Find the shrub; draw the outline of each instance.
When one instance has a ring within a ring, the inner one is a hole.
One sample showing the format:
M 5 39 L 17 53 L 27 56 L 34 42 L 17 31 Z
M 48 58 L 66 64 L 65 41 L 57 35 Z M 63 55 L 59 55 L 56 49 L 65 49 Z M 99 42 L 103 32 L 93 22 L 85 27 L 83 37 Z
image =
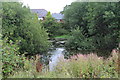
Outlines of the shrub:
M 82 28 L 80 29 L 78 28 L 76 29 L 71 32 L 71 36 L 68 40 L 66 44 L 66 48 L 72 50 L 78 50 L 83 51 L 87 51 L 90 52 L 88 51 L 94 49 L 94 46 L 92 44 L 92 39 L 90 38 L 86 38 L 84 34 L 82 34 L 81 30 L 82 32 Z
M 25 59 L 24 64 L 24 65 L 21 70 L 17 71 L 14 72 L 14 74 L 9 76 L 9 78 L 37 78 L 37 75 L 40 73 L 36 72 L 36 65 L 34 59 Z
M 12 41 L 8 41 L 10 42 L 8 44 L 6 39 L 5 38 L 3 42 L 2 53 L 2 58 L 3 66 L 2 67 L 3 71 L 2 69 L 3 77 L 7 77 L 12 74 L 15 72 L 13 71 L 16 71 L 20 69 L 24 66 L 24 58 L 25 58 L 22 54 L 21 56 L 18 50 L 19 49 L 17 45 L 12 43 Z
M 59 36 L 60 35 L 64 35 L 68 34 L 68 31 L 62 28 L 59 28 L 56 32 L 55 36 L 56 35 Z

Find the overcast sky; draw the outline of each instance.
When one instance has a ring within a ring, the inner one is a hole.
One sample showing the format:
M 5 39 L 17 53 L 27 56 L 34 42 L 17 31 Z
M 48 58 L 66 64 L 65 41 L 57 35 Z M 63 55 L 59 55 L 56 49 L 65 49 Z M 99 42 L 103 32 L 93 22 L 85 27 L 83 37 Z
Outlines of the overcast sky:
M 27 5 L 32 9 L 46 9 L 46 10 L 51 12 L 52 13 L 58 13 L 63 10 L 63 9 L 65 6 L 70 4 L 76 0 L 22 0 L 23 4 Z

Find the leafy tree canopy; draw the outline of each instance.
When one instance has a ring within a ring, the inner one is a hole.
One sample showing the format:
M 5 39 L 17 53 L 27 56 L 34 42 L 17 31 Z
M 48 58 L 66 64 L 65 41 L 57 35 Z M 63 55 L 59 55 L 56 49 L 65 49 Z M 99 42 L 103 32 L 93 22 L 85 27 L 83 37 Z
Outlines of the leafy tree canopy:
M 3 22 L 2 20 L 3 26 L 2 28 L 3 32 L 3 37 L 8 37 L 8 39 L 13 41 L 13 42 L 17 41 L 19 42 L 18 44 L 20 48 L 21 49 L 19 49 L 21 53 L 27 52 L 32 55 L 33 54 L 39 54 L 37 53 L 43 54 L 49 47 L 48 37 L 45 29 L 41 27 L 41 25 L 39 21 L 38 20 L 37 16 L 35 14 L 31 13 L 30 9 L 25 6 L 24 6 L 20 3 L 14 2 L 16 3 L 3 3 Z
M 119 37 L 118 37 L 120 34 L 119 35 L 120 27 L 120 10 L 120 5 L 119 1 L 118 3 L 87 3 L 73 2 L 72 4 L 66 7 L 65 7 L 64 11 L 65 19 L 65 23 L 68 25 L 67 28 L 72 31 L 72 30 L 77 28 L 78 27 L 82 30 L 78 31 L 79 34 L 83 34 L 82 35 L 80 38 L 83 40 L 79 40 L 79 38 L 80 37 L 75 37 L 77 38 L 73 37 L 78 40 L 78 43 L 81 43 L 81 44 L 78 44 L 78 46 L 77 47 L 83 50 L 81 47 L 83 42 L 85 41 L 85 45 L 82 47 L 86 48 L 88 45 L 90 50 L 100 51 L 98 52 L 102 51 L 109 52 L 113 49 L 117 47 L 119 42 Z M 75 44 L 71 46 L 74 47 L 77 45 Z M 72 43 L 68 43 L 70 44 L 74 43 L 74 40 L 73 42 L 71 41 Z M 91 43 L 93 47 L 89 46 Z M 81 35 L 76 35 L 76 36 L 80 36 Z M 87 41 L 86 43 L 86 39 L 88 39 Z M 75 34 L 71 34 L 73 35 Z

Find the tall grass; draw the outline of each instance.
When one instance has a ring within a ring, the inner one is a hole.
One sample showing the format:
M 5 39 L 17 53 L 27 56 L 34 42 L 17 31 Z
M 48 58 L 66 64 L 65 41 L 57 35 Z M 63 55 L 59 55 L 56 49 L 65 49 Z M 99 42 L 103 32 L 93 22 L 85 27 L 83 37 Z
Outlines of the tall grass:
M 55 68 L 55 70 L 50 72 L 48 69 L 49 68 L 43 68 L 43 71 L 39 73 L 36 72 L 35 65 L 33 60 L 29 60 L 24 63 L 26 64 L 23 70 L 15 73 L 15 74 L 10 76 L 10 77 L 15 78 L 118 78 L 118 71 L 119 69 L 118 62 L 119 64 L 118 59 L 118 53 L 112 53 L 112 54 L 109 58 L 105 59 L 102 58 L 104 57 L 99 57 L 95 54 L 92 53 L 92 54 L 85 55 L 79 54 L 72 56 L 68 59 L 64 59 L 64 57 L 59 57 L 60 60 Z
M 99 57 L 95 54 L 91 54 L 85 55 L 79 54 L 72 56 L 70 57 L 72 58 L 65 60 L 67 59 L 61 59 L 61 60 L 58 65 L 57 64 L 56 71 L 60 72 L 58 73 L 63 73 L 71 75 L 71 77 L 84 78 L 118 78 L 118 53 L 113 53 L 109 58 L 105 59 L 102 58 L 104 57 Z

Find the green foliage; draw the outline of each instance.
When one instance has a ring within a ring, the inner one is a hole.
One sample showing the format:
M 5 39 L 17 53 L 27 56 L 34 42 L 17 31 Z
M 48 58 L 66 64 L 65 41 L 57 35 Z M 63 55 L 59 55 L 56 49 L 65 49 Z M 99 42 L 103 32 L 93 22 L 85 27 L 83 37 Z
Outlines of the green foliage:
M 86 50 L 91 51 L 93 50 L 97 52 L 100 52 L 99 55 L 109 55 L 111 50 L 117 47 L 118 47 L 119 39 L 120 23 L 118 19 L 119 19 L 120 15 L 119 11 L 120 7 L 119 3 L 87 3 L 73 2 L 72 4 L 66 7 L 65 8 L 64 14 L 65 16 L 65 24 L 67 24 L 67 28 L 73 32 L 72 30 L 77 28 L 78 26 L 80 29 L 80 31 L 77 30 L 77 33 L 75 30 L 75 33 L 72 33 L 72 35 L 67 44 L 67 48 L 68 47 L 72 49 L 78 50 L 78 47 L 81 50 Z
M 64 35 L 68 34 L 68 31 L 63 28 L 59 28 L 56 32 L 56 34 L 54 34 L 59 36 L 60 35 Z
M 98 57 L 98 56 L 94 54 L 84 55 L 78 54 L 70 57 L 70 59 L 60 59 L 61 61 L 59 62 L 57 67 L 56 68 L 56 72 L 58 72 L 60 74 L 65 74 L 66 76 L 69 75 L 73 78 L 118 78 L 117 67 L 116 69 L 117 65 L 118 53 L 114 53 L 112 56 L 105 60 L 101 57 Z
M 2 12 L 2 3 L 0 3 L 0 48 L 2 46 L 2 39 L 1 41 L 2 34 L 1 36 L 2 28 L 1 30 L 2 26 L 2 14 L 1 16 Z M 0 51 L 0 79 L 2 79 L 2 61 L 1 58 L 2 60 L 1 48 Z
M 70 30 L 74 29 L 79 26 L 84 28 L 85 29 L 87 21 L 86 23 L 86 20 L 84 20 L 84 17 L 87 11 L 86 4 L 87 6 L 87 3 L 73 2 L 74 3 L 70 3 L 72 4 L 67 6 L 64 8 L 64 16 L 66 27 L 66 29 Z
M 77 50 L 82 51 L 80 50 L 85 51 L 87 51 L 85 50 L 90 51 L 90 50 L 95 48 L 94 47 L 92 44 L 92 39 L 90 38 L 86 38 L 82 33 L 82 29 L 76 28 L 78 29 L 73 30 L 71 33 L 71 35 L 68 40 L 66 44 L 67 49 L 73 50 Z
M 2 59 L 2 47 L 0 50 L 0 79 L 2 79 L 2 64 L 3 66 Z M 0 32 L 0 46 L 2 46 L 2 42 L 1 38 L 2 36 Z
M 56 30 L 56 24 L 55 20 L 52 16 L 50 12 L 48 12 L 48 13 L 45 18 L 45 19 L 42 23 L 43 27 L 46 28 L 49 34 L 49 36 L 53 36 L 54 30 Z
M 14 3 L 3 3 L 3 21 L 2 19 L 3 25 L 2 29 L 3 31 L 3 37 L 8 37 L 8 40 L 12 40 L 13 42 L 18 41 L 19 51 L 22 53 L 27 52 L 27 53 L 32 55 L 38 53 L 42 54 L 48 50 L 49 46 L 48 37 L 45 29 L 40 26 L 42 26 L 37 17 L 37 16 L 31 13 L 29 8 L 28 8 L 24 6 L 20 3 L 16 3 L 18 2 Z
M 45 29 L 47 29 L 48 32 L 50 37 L 52 37 L 65 34 L 68 33 L 66 32 L 68 31 L 63 28 L 64 24 L 62 23 L 57 22 L 52 16 L 49 11 L 47 15 L 48 16 L 46 16 L 44 21 L 42 21 L 42 24 Z
M 3 77 L 7 77 L 12 74 L 15 72 L 13 71 L 16 71 L 23 67 L 24 65 L 24 59 L 25 57 L 21 55 L 20 54 L 18 50 L 19 49 L 17 45 L 16 44 L 12 44 L 14 43 L 10 40 L 8 44 L 7 41 L 8 43 L 7 39 L 5 39 L 3 40 L 2 49 L 2 58 L 3 66 L 2 67 L 3 71 L 2 69 Z
M 97 48 L 95 49 L 104 50 L 109 50 L 109 51 L 116 47 L 117 47 L 118 42 L 117 41 L 118 35 L 118 31 L 120 30 L 118 20 L 115 20 L 119 18 L 118 15 L 118 8 L 119 4 L 117 3 L 107 3 L 99 4 L 101 3 L 96 3 L 94 4 L 89 4 L 88 9 L 89 13 L 93 12 L 91 13 L 93 14 L 88 14 L 88 12 L 86 18 L 87 18 L 89 23 L 88 24 L 88 31 L 90 36 L 94 36 L 93 40 L 94 41 L 92 42 L 97 43 L 93 45 Z M 95 6 L 97 5 L 97 7 L 93 7 Z
M 85 55 L 79 54 L 72 56 L 68 59 L 65 59 L 61 57 L 59 57 L 60 60 L 57 65 L 55 69 L 55 71 L 51 71 L 51 72 L 47 70 L 48 71 L 44 71 L 44 69 L 41 73 L 37 73 L 35 72 L 33 67 L 31 66 L 31 68 L 30 68 L 26 71 L 27 70 L 17 72 L 16 74 L 10 76 L 10 78 L 118 78 L 118 72 L 117 74 L 118 68 L 118 62 L 117 64 L 118 57 L 118 53 L 113 53 L 109 58 L 105 59 L 102 58 L 104 57 L 99 57 L 95 54 L 91 54 Z M 31 65 L 31 62 L 34 62 L 32 61 L 27 61 L 26 63 L 27 65 Z M 27 64 L 28 63 L 30 64 Z

